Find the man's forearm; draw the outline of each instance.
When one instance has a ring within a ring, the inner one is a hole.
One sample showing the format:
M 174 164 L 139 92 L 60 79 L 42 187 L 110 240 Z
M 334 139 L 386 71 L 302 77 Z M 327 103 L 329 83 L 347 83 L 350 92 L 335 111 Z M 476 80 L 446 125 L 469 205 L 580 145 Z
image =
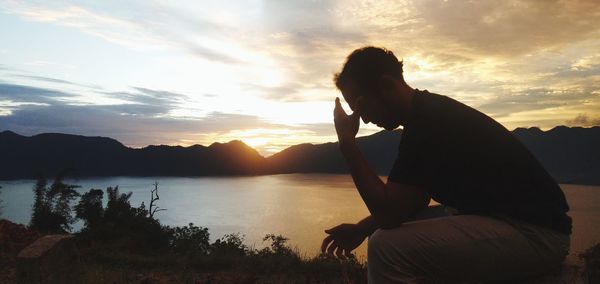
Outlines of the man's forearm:
M 375 232 L 379 227 L 376 222 L 372 216 L 373 215 L 369 215 L 357 223 L 358 226 L 362 229 L 365 234 L 365 235 L 369 236 Z
M 377 222 L 388 222 L 390 217 L 389 214 L 389 205 L 387 201 L 386 185 L 382 181 L 369 166 L 366 160 L 354 140 L 347 142 L 340 142 L 340 147 L 350 169 L 353 180 L 362 198 L 370 212 Z

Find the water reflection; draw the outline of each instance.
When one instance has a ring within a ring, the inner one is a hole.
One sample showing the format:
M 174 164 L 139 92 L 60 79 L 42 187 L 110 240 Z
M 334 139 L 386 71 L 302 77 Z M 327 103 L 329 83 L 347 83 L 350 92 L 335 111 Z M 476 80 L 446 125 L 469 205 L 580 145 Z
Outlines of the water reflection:
M 156 213 L 162 224 L 183 225 L 192 222 L 197 225 L 208 227 L 213 240 L 226 234 L 239 233 L 245 235 L 246 243 L 257 248 L 263 247 L 262 238 L 267 233 L 281 234 L 290 238 L 290 243 L 297 246 L 299 250 L 308 256 L 317 255 L 322 238 L 326 235 L 323 230 L 341 223 L 354 223 L 368 215 L 368 211 L 354 187 L 350 175 L 305 174 L 291 174 L 251 177 L 187 178 L 175 177 L 158 177 L 140 178 L 120 177 L 85 179 L 69 181 L 82 186 L 80 192 L 95 188 L 103 188 L 119 185 L 121 192 L 133 191 L 132 205 L 137 206 L 143 201 L 149 202 L 151 189 L 155 180 L 159 182 L 160 199 L 159 206 L 169 210 Z M 574 185 L 562 185 L 572 210 L 570 214 L 574 217 L 574 234 L 572 242 L 574 250 L 582 250 L 600 240 L 600 229 L 592 229 L 600 218 L 600 187 L 590 187 Z M 33 199 L 32 188 L 35 181 L 29 180 L 0 182 L 4 207 L 3 217 L 16 222 L 25 224 L 29 221 Z M 357 249 L 357 256 L 364 258 L 366 251 L 366 243 Z M 76 229 L 82 225 L 76 224 Z

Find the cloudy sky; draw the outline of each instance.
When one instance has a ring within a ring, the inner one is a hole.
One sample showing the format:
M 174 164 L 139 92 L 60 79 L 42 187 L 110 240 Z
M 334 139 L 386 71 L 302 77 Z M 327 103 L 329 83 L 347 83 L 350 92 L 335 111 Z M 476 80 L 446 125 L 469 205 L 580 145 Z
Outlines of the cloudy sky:
M 426 0 L 404 1 L 308 1 L 150 1 L 0 1 L 0 130 L 11 130 L 24 135 L 53 132 L 112 137 L 129 146 L 142 147 L 151 144 L 187 145 L 242 140 L 267 156 L 292 144 L 332 141 L 336 140 L 332 122 L 333 99 L 339 95 L 332 83 L 332 74 L 338 71 L 349 53 L 356 48 L 367 45 L 383 46 L 393 51 L 405 64 L 405 77 L 410 86 L 453 97 L 488 114 L 510 129 L 536 126 L 546 130 L 558 125 L 585 126 L 600 125 L 600 7 L 597 0 L 480 1 Z M 366 135 L 379 130 L 371 125 L 362 125 L 361 134 Z

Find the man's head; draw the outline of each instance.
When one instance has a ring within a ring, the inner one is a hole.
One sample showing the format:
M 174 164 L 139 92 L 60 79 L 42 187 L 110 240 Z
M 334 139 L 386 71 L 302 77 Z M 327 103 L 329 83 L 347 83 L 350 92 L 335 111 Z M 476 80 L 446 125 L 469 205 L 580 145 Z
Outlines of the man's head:
M 351 53 L 348 57 L 341 72 L 334 75 L 334 82 L 354 112 L 358 112 L 365 123 L 372 122 L 377 125 L 386 129 L 391 130 L 399 126 L 401 118 L 398 113 L 398 103 L 402 102 L 401 96 L 403 91 L 408 87 L 404 81 L 402 74 L 403 63 L 397 59 L 392 52 L 383 48 L 372 47 L 371 46 L 358 49 Z M 400 105 L 400 109 L 405 108 Z

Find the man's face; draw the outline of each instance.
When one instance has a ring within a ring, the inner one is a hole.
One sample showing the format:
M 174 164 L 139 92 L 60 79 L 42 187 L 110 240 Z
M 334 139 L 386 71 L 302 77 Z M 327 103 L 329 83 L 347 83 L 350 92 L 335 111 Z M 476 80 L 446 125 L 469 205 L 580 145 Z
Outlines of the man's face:
M 399 126 L 395 122 L 393 110 L 378 94 L 369 94 L 361 93 L 359 89 L 354 84 L 350 83 L 341 88 L 342 95 L 353 111 L 359 114 L 365 124 L 372 123 L 387 130 L 393 130 Z

